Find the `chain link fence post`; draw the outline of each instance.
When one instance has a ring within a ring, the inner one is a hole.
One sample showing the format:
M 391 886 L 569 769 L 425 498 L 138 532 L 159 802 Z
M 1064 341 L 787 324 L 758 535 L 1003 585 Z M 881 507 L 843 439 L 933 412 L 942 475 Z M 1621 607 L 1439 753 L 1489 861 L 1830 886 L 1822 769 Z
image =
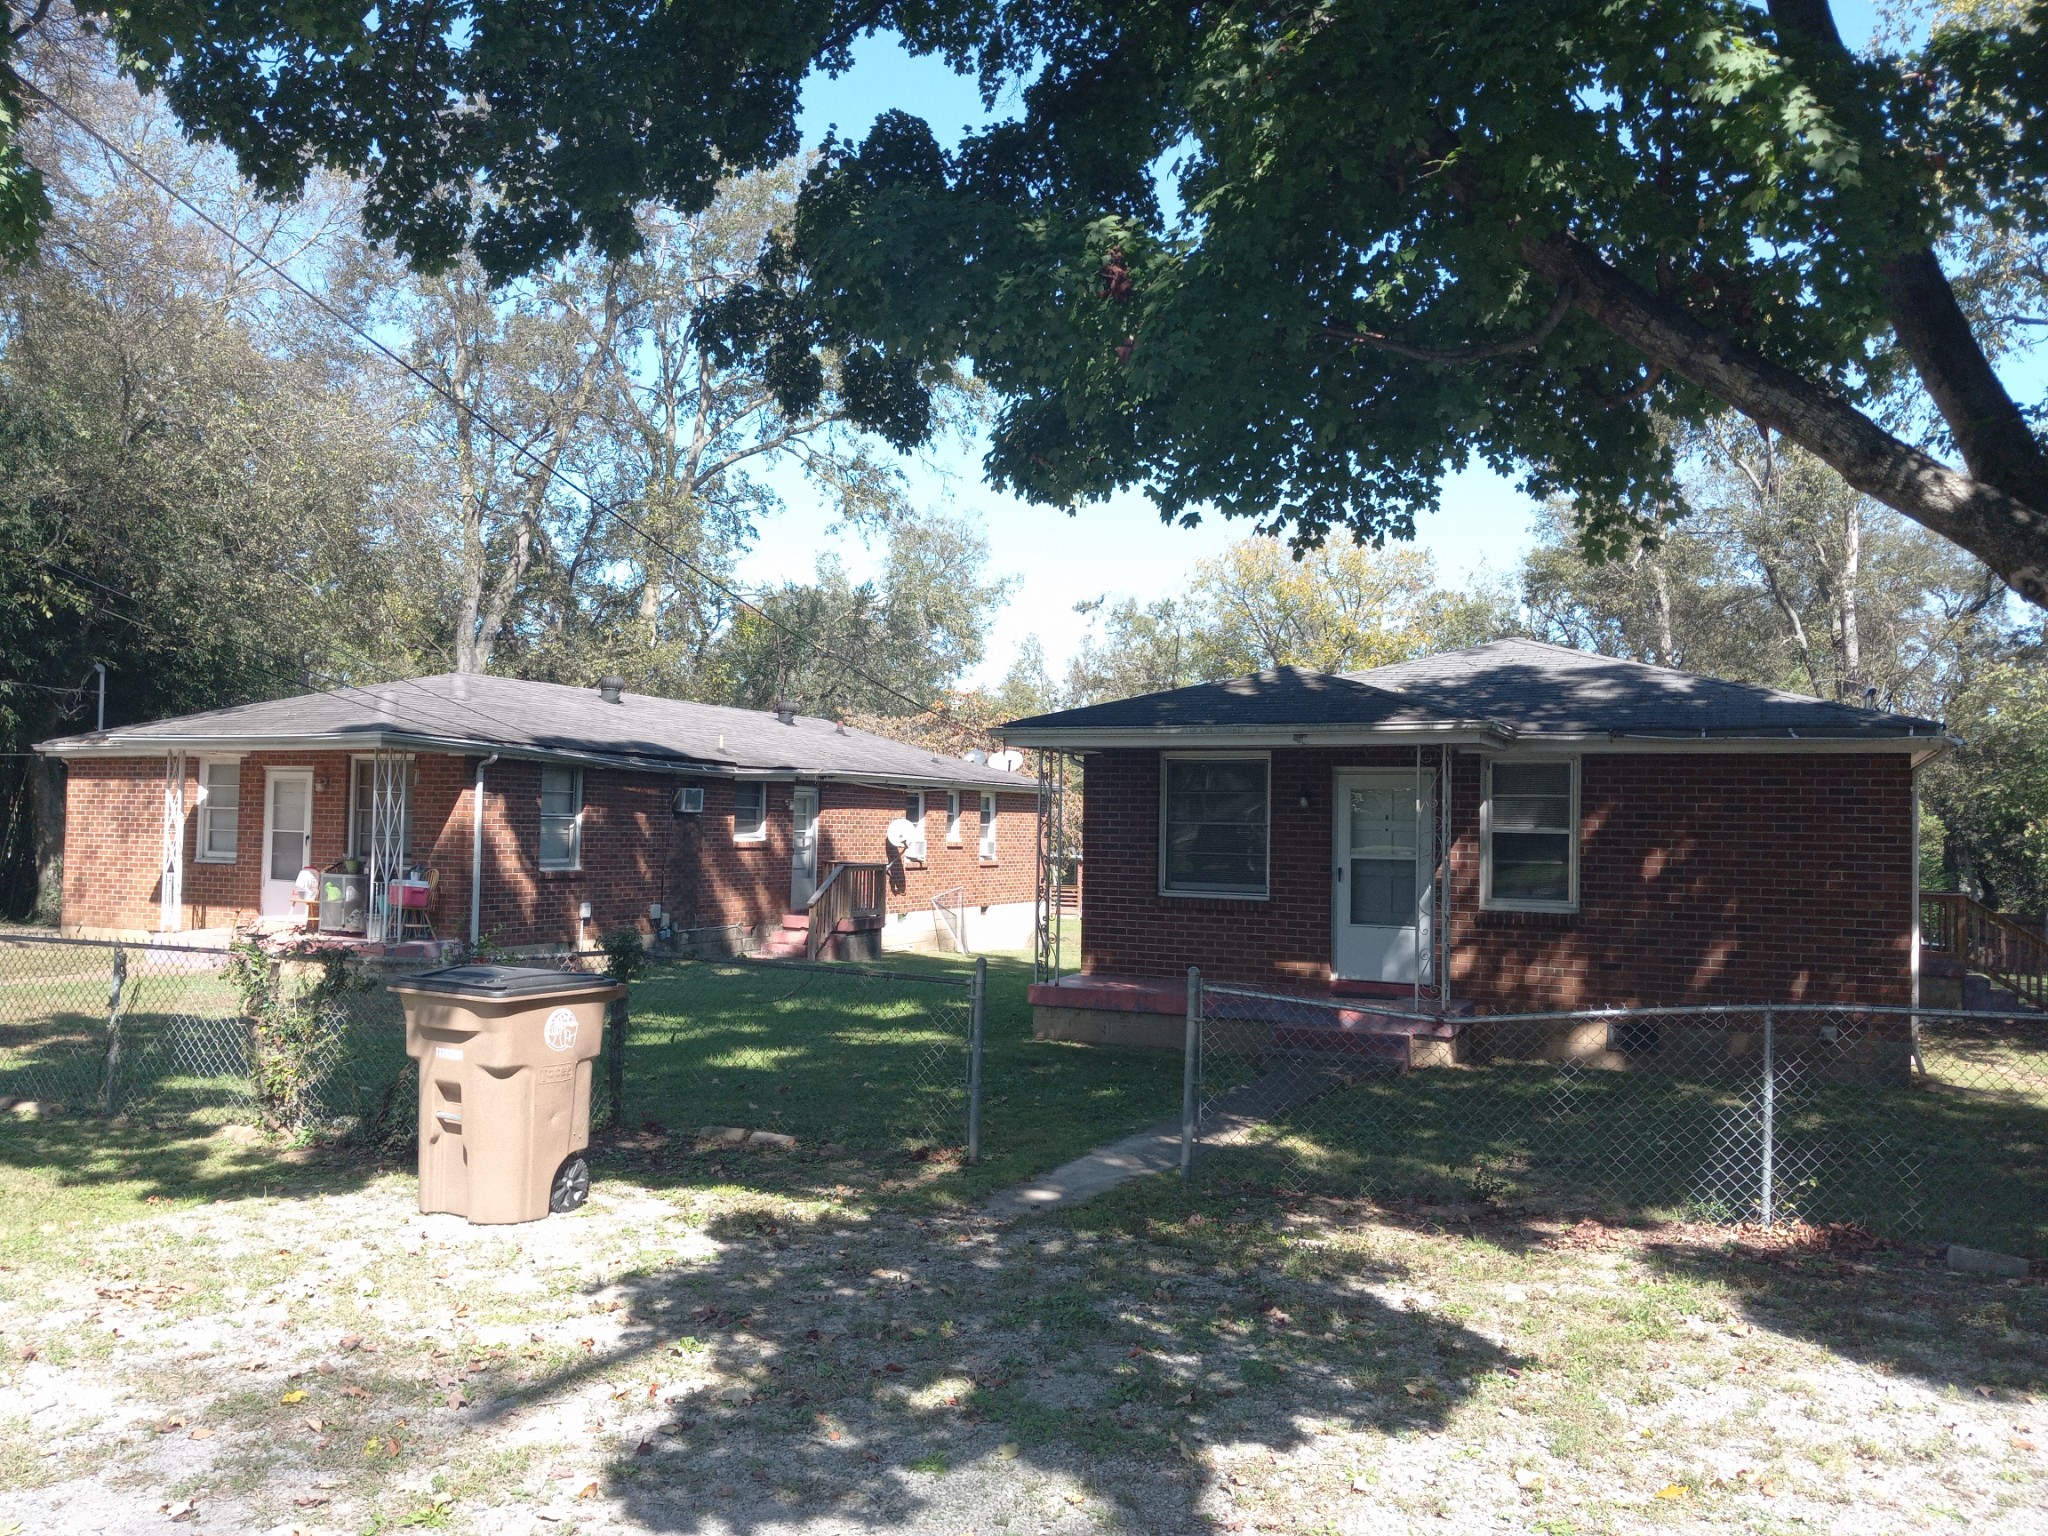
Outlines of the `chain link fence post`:
M 1763 1013 L 1760 1185 L 1760 1223 L 1768 1229 L 1774 1222 L 1775 1130 L 1775 1013 L 1767 1007 Z
M 1196 1133 L 1198 1066 L 1202 1017 L 1201 975 L 1198 967 L 1190 966 L 1187 975 L 1186 1024 L 1185 1028 L 1180 1175 L 1184 1181 L 1190 1178 Z
M 624 1060 L 630 1016 L 630 982 L 624 994 L 609 1005 L 607 1020 L 609 1032 L 607 1074 L 612 1127 L 615 1132 L 624 1132 L 627 1127 L 624 1096 L 625 1074 Z
M 975 962 L 970 999 L 967 1125 L 967 1159 L 971 1164 L 980 1160 L 983 1054 L 987 973 L 986 956 L 978 956 Z
M 99 1093 L 100 1113 L 111 1117 L 116 1111 L 122 1052 L 121 1010 L 127 973 L 127 953 L 125 947 L 116 943 L 111 956 L 111 978 L 108 1000 L 105 1053 L 103 1061 Z

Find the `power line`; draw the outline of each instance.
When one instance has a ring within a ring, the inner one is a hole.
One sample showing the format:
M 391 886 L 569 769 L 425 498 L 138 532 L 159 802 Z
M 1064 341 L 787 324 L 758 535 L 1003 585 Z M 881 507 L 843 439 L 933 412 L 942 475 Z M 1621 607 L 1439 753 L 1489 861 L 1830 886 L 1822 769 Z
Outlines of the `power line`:
M 489 413 L 464 405 L 439 381 L 405 358 L 222 223 L 132 155 L 110 141 L 61 102 L 32 86 L 28 86 L 45 104 L 109 153 L 378 353 L 460 413 L 464 412 L 519 458 L 531 463 L 547 481 L 560 484 L 582 498 L 593 512 L 606 516 L 766 623 L 810 648 L 815 655 L 837 664 L 874 687 L 921 712 L 930 707 L 778 619 L 740 592 L 533 451 L 494 421 Z

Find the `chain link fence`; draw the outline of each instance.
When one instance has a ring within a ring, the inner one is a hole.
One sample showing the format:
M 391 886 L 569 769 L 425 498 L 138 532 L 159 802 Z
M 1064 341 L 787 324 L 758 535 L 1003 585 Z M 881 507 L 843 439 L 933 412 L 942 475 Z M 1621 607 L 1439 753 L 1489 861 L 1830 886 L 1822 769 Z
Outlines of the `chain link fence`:
M 1203 1176 L 1288 1190 L 1711 1222 L 1853 1223 L 1890 1238 L 1959 1243 L 2048 1259 L 2048 1015 L 1795 1005 L 1642 1009 L 1448 1017 L 1191 981 L 1183 1166 Z
M 701 960 L 659 966 L 634 983 L 626 1053 L 626 1120 L 713 1141 L 762 1132 L 810 1145 L 928 1157 L 937 1154 L 979 1155 L 979 1031 L 985 987 L 985 962 L 968 975 L 911 972 L 847 964 L 773 960 Z
M 397 1150 L 414 1138 L 418 1073 L 405 1051 L 403 1006 L 385 984 L 421 968 L 356 962 L 341 952 L 263 958 L 252 951 L 75 941 L 37 935 L 0 935 L 0 1101 L 36 1103 L 39 1112 L 256 1121 Z M 979 1154 L 979 1032 L 986 975 L 924 974 L 842 964 L 741 960 L 655 962 L 634 980 L 623 1010 L 616 1005 L 593 1079 L 594 1126 L 718 1138 L 764 1132 L 812 1144 L 920 1157 Z M 604 954 L 568 953 L 515 962 L 592 972 L 606 969 Z

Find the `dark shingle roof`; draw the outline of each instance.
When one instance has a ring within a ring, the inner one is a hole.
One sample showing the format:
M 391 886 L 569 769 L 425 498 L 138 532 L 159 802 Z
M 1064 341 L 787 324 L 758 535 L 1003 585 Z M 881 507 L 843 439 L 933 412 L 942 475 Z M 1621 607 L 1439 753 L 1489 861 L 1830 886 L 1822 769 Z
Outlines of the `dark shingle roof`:
M 1101 703 L 1014 721 L 1004 728 L 1007 733 L 1038 729 L 1132 729 L 1288 727 L 1293 725 L 1432 726 L 1454 723 L 1457 717 L 1429 703 L 1407 698 L 1358 678 L 1291 668 Z
M 1328 674 L 1288 669 L 1030 717 L 1004 727 L 1009 738 L 1027 742 L 1040 732 L 1179 732 L 1357 728 L 1363 734 L 1470 729 L 1506 740 L 1520 737 L 1621 735 L 1735 739 L 1888 739 L 1941 737 L 1939 723 L 1588 653 L 1532 640 L 1508 639 L 1354 673 Z
M 1837 737 L 1940 735 L 1939 723 L 1852 706 L 1756 685 L 1712 679 L 1665 667 L 1607 657 L 1529 639 L 1507 639 L 1346 675 L 1352 680 L 1392 690 L 1419 703 L 1499 720 L 1521 733 L 1701 735 L 1709 737 L 1792 734 Z
M 788 726 L 769 713 L 627 693 L 614 705 L 591 689 L 487 676 L 446 674 L 265 701 L 47 742 L 41 748 L 57 752 L 131 749 L 146 751 L 272 741 L 366 749 L 377 742 L 583 758 L 671 770 L 745 771 L 788 770 L 917 782 L 1029 789 L 1032 783 L 1021 775 L 955 758 L 801 714 Z

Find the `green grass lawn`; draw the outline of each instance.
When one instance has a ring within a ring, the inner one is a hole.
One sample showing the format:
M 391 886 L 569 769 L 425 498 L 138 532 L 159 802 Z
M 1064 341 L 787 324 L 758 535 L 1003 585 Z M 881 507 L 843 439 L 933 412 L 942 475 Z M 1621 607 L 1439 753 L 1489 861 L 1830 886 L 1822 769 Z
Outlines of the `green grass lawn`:
M 651 1119 L 669 1132 L 692 1135 L 711 1125 L 782 1131 L 800 1139 L 794 1158 L 737 1153 L 715 1165 L 749 1182 L 826 1179 L 854 1158 L 865 1168 L 917 1158 L 928 1175 L 913 1181 L 921 1198 L 964 1199 L 1007 1185 L 1179 1111 L 1181 1063 L 1172 1053 L 1112 1050 L 1031 1039 L 1030 960 L 1018 955 L 989 956 L 983 1074 L 982 1161 L 968 1168 L 957 1157 L 966 1140 L 968 960 L 954 956 L 894 955 L 880 977 L 852 968 L 827 970 L 699 962 L 659 967 L 634 984 L 626 1068 L 626 1123 L 632 1129 Z

